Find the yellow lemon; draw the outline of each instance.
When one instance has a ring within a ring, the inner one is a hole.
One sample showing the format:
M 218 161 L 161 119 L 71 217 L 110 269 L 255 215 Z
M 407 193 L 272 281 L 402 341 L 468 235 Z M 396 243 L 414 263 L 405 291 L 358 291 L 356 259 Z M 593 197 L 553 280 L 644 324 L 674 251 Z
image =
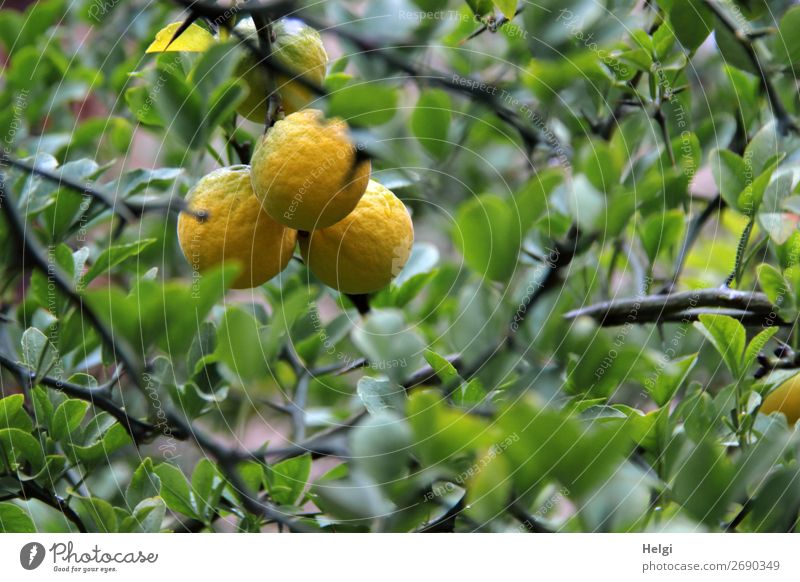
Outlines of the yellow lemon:
M 297 19 L 286 18 L 276 21 L 273 25 L 274 40 L 272 44 L 274 59 L 287 69 L 295 73 L 294 79 L 281 74 L 275 74 L 275 84 L 280 96 L 284 111 L 289 114 L 304 108 L 314 100 L 316 96 L 311 90 L 295 79 L 301 77 L 321 87 L 324 80 L 328 57 L 318 32 Z M 237 73 L 246 83 L 249 88 L 249 94 L 237 109 L 238 113 L 250 120 L 259 123 L 265 123 L 267 107 L 267 98 L 270 91 L 270 75 L 263 65 L 259 64 L 249 51 L 237 65 Z M 259 40 L 253 18 L 248 17 L 239 22 L 234 29 L 254 42 Z
M 301 233 L 299 237 L 301 253 L 310 270 L 326 285 L 348 294 L 364 294 L 380 290 L 391 282 L 408 260 L 414 237 L 413 225 L 406 207 L 392 192 L 377 182 L 370 179 L 368 188 L 356 207 L 347 217 L 332 226 L 307 233 Z
M 347 124 L 339 119 L 325 120 L 321 111 L 310 109 L 295 113 L 276 123 L 256 145 L 251 161 L 253 187 L 265 210 L 276 220 L 294 229 L 308 231 L 333 225 L 344 218 L 356 207 L 368 184 L 371 167 L 369 160 L 359 160 L 355 148 L 350 139 Z
M 789 424 L 794 424 L 800 417 L 800 374 L 794 376 L 782 384 L 765 398 L 761 406 L 760 411 L 765 414 L 769 414 L 773 412 L 780 412 L 785 415 Z
M 248 288 L 261 285 L 282 271 L 291 259 L 296 241 L 296 232 L 276 222 L 264 212 L 258 199 L 252 190 L 249 166 L 232 166 L 217 170 L 203 177 L 187 195 L 189 210 L 207 212 L 207 218 L 200 219 L 189 214 L 181 214 L 178 219 L 178 235 L 180 246 L 187 260 L 196 272 L 201 272 L 213 266 L 233 261 L 239 264 L 241 270 L 233 284 L 232 288 Z

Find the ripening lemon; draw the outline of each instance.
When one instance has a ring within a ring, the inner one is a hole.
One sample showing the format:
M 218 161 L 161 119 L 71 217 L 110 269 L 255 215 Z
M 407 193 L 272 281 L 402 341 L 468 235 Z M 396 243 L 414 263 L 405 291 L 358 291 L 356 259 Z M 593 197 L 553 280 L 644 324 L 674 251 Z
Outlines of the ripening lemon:
M 785 415 L 789 424 L 794 424 L 800 417 L 800 373 L 787 380 L 765 398 L 761 406 L 760 411 L 765 414 L 769 414 L 773 412 L 780 412 Z
M 356 206 L 367 188 L 371 167 L 370 160 L 360 160 L 349 135 L 347 123 L 339 119 L 325 120 L 321 111 L 308 109 L 290 115 L 276 123 L 261 139 L 256 146 L 251 160 L 253 187 L 265 210 L 277 221 L 296 230 L 309 231 L 330 226 L 345 218 Z
M 377 182 L 370 179 L 368 188 L 356 207 L 346 218 L 329 227 L 300 234 L 299 239 L 301 253 L 308 267 L 323 283 L 344 293 L 363 294 L 377 291 L 389 284 L 407 262 L 414 238 L 413 224 L 405 206 L 392 192 Z
M 318 32 L 298 19 L 284 18 L 273 23 L 274 40 L 272 46 L 275 60 L 291 71 L 320 87 L 324 81 L 328 57 Z M 265 123 L 267 104 L 267 99 L 270 89 L 270 73 L 248 52 L 239 63 L 236 70 L 238 75 L 245 81 L 249 88 L 249 95 L 237 108 L 238 113 L 250 120 L 259 123 Z M 285 113 L 290 114 L 305 107 L 314 100 L 315 94 L 300 82 L 280 73 L 275 75 L 275 85 L 278 90 Z M 255 42 L 259 41 L 253 18 L 248 17 L 237 23 L 235 30 Z
M 180 246 L 184 255 L 194 270 L 201 272 L 213 266 L 233 261 L 239 264 L 241 270 L 231 288 L 249 288 L 261 285 L 282 271 L 291 259 L 296 241 L 296 232 L 276 222 L 262 210 L 260 202 L 252 190 L 249 166 L 240 165 L 219 169 L 203 177 L 187 195 L 188 209 L 208 212 L 208 218 L 201 220 L 189 214 L 182 213 L 178 219 L 178 234 Z

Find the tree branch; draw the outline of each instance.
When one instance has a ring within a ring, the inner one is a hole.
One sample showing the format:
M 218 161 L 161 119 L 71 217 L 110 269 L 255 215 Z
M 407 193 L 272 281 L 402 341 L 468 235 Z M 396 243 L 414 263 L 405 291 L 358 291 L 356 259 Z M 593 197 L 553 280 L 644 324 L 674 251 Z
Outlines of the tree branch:
M 30 236 L 14 201 L 9 195 L 4 180 L 0 176 L 0 207 L 5 215 L 11 232 L 22 244 L 23 257 L 29 258 L 32 262 L 34 267 L 41 271 L 80 313 L 83 318 L 96 330 L 103 342 L 122 363 L 135 385 L 144 391 L 141 374 L 142 368 L 127 344 L 122 338 L 116 337 L 114 333 L 96 313 L 84 303 L 82 296 L 75 290 L 72 284 L 57 264 L 51 264 L 41 244 Z
M 35 175 L 73 191 L 93 198 L 108 208 L 125 222 L 131 222 L 145 213 L 150 211 L 165 210 L 188 213 L 202 220 L 207 215 L 203 212 L 190 211 L 183 198 L 171 196 L 163 200 L 155 201 L 141 201 L 118 199 L 111 195 L 86 183 L 82 184 L 53 172 L 46 170 L 0 153 L 0 167 L 6 165 L 16 168 L 29 174 Z
M 34 499 L 39 501 L 62 513 L 68 520 L 74 524 L 80 533 L 87 533 L 88 531 L 85 525 L 81 519 L 65 500 L 57 495 L 46 490 L 40 486 L 35 481 L 29 480 L 25 481 L 19 480 L 21 492 L 25 499 Z
M 672 321 L 693 320 L 705 313 L 713 313 L 731 315 L 751 324 L 778 325 L 788 324 L 777 317 L 778 310 L 763 293 L 740 291 L 723 287 L 664 294 L 610 301 L 571 311 L 564 315 L 566 319 L 573 319 L 583 316 L 589 316 L 603 326 L 616 326 L 628 323 L 650 323 Z M 715 308 L 714 312 L 701 308 Z
M 789 131 L 798 132 L 798 127 L 786 109 L 775 87 L 761 64 L 756 51 L 753 38 L 739 28 L 731 19 L 722 7 L 714 0 L 704 0 L 705 5 L 710 9 L 725 28 L 730 32 L 747 55 L 758 75 L 760 82 L 769 102 L 781 133 L 785 134 Z
M 701 232 L 706 223 L 716 211 L 720 211 L 725 207 L 725 203 L 719 192 L 705 207 L 699 214 L 696 214 L 689 226 L 677 259 L 674 272 L 670 281 L 661 289 L 661 293 L 668 293 L 673 290 L 682 274 L 685 263 L 689 253 L 698 239 Z
M 35 373 L 25 366 L 0 353 L 0 367 L 7 369 L 14 374 L 27 380 L 61 392 L 72 398 L 89 402 L 98 408 L 108 413 L 122 425 L 136 443 L 148 442 L 157 434 L 165 434 L 164 429 L 132 417 L 128 413 L 109 398 L 102 387 L 95 389 L 89 388 L 46 376 L 37 379 Z M 171 435 L 177 438 L 185 438 L 185 435 L 173 433 Z
M 243 507 L 249 512 L 280 524 L 295 532 L 310 532 L 314 530 L 297 521 L 291 514 L 284 513 L 271 503 L 261 500 L 249 490 L 249 488 L 239 474 L 237 464 L 245 460 L 258 460 L 257 456 L 250 454 L 244 454 L 236 450 L 227 448 L 210 437 L 179 415 L 170 411 L 167 415 L 170 423 L 191 435 L 193 439 L 201 450 L 213 458 L 231 485 L 240 496 Z

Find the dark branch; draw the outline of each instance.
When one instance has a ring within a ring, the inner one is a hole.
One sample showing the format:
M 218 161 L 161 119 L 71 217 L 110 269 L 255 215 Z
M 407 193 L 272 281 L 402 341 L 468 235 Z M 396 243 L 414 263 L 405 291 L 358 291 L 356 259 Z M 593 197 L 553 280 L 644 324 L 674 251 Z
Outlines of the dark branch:
M 770 325 L 782 325 L 786 323 L 777 317 L 778 308 L 771 303 L 763 293 L 739 291 L 723 287 L 631 298 L 605 302 L 568 312 L 564 318 L 571 319 L 587 315 L 603 326 L 615 326 L 627 323 L 650 323 L 670 321 L 691 321 L 705 313 L 711 313 L 735 316 L 747 323 Z
M 47 376 L 37 379 L 35 373 L 25 366 L 0 353 L 0 366 L 32 384 L 35 381 L 44 386 L 62 392 L 70 397 L 89 402 L 112 416 L 125 428 L 135 442 L 139 443 L 148 441 L 158 434 L 165 434 L 156 426 L 139 420 L 131 416 L 123 409 L 106 396 L 104 388 L 100 387 L 93 389 L 71 383 Z M 171 435 L 177 438 L 186 438 L 172 431 Z
M 89 184 L 82 184 L 53 172 L 35 166 L 0 153 L 0 167 L 7 165 L 18 169 L 29 174 L 35 175 L 80 194 L 88 196 L 98 201 L 120 217 L 125 222 L 131 222 L 148 211 L 167 210 L 189 212 L 197 217 L 202 218 L 199 214 L 189 211 L 184 200 L 178 197 L 170 197 L 163 200 L 153 201 L 142 201 L 118 199 L 108 193 L 96 188 Z
M 22 243 L 23 258 L 27 257 L 32 262 L 34 267 L 40 270 L 68 300 L 88 323 L 96 330 L 103 342 L 113 355 L 119 358 L 134 383 L 143 390 L 141 373 L 142 367 L 122 338 L 118 337 L 96 313 L 84 303 L 82 296 L 78 293 L 58 265 L 50 262 L 42 246 L 29 232 L 18 211 L 15 201 L 9 195 L 4 180 L 0 177 L 0 207 L 5 215 L 12 235 Z
M 687 257 L 697 240 L 705 225 L 715 212 L 720 211 L 725 207 L 725 203 L 720 194 L 717 194 L 705 207 L 700 213 L 695 216 L 690 224 L 677 258 L 674 273 L 669 283 L 662 288 L 661 293 L 669 293 L 676 285 L 681 276 Z
M 29 480 L 25 481 L 19 480 L 21 492 L 24 498 L 37 500 L 55 509 L 63 514 L 68 520 L 74 524 L 80 533 L 87 533 L 88 530 L 82 520 L 66 501 L 57 495 L 46 490 L 40 486 L 35 481 Z
M 489 30 L 495 32 L 511 21 L 511 20 L 504 15 L 497 19 L 491 27 L 487 24 L 484 24 L 465 38 L 460 41 L 458 45 L 462 45 Z M 518 6 L 514 14 L 514 18 L 524 10 L 525 5 L 521 3 Z
M 798 132 L 798 127 L 785 107 L 776 89 L 760 61 L 752 38 L 739 27 L 718 4 L 715 0 L 704 0 L 705 5 L 711 10 L 723 26 L 730 32 L 746 54 L 757 73 L 762 88 L 767 97 L 781 132 L 785 134 L 789 131 Z

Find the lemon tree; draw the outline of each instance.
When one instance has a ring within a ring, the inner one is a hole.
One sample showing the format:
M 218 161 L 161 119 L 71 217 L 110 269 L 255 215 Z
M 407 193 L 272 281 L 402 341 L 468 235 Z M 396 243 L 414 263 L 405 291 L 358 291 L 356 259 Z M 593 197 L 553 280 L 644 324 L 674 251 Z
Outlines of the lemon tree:
M 0 10 L 0 144 L 0 532 L 286 532 L 800 532 L 799 412 L 800 212 L 797 6 L 788 1 L 568 1 L 376 0 L 369 2 L 114 2 L 45 0 Z

